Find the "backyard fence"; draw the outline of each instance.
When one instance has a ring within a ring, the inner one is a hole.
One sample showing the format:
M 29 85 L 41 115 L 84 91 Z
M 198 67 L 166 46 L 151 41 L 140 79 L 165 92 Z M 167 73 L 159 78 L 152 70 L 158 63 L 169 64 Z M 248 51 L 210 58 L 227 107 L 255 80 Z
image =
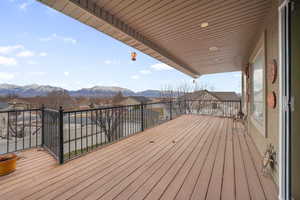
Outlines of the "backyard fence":
M 120 106 L 69 111 L 64 111 L 61 107 L 58 111 L 46 108 L 27 110 L 12 110 L 0 112 L 0 154 L 18 151 L 25 149 L 37 147 L 43 147 L 48 151 L 61 163 L 71 160 L 95 149 L 127 137 L 175 118 L 184 114 L 190 114 L 209 115 L 219 117 L 226 117 L 237 118 L 241 117 L 241 101 L 235 101 L 197 100 L 188 100 L 184 101 L 176 101 L 134 105 Z

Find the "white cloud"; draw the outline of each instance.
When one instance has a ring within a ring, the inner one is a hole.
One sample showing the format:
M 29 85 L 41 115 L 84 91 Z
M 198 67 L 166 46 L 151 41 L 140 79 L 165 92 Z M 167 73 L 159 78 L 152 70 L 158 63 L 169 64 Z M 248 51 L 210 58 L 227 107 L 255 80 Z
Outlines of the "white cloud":
M 34 65 L 39 64 L 37 62 L 33 60 L 30 60 L 26 62 L 31 65 Z
M 68 72 L 64 72 L 64 73 L 65 76 L 69 76 L 70 73 Z
M 25 2 L 25 3 L 20 4 L 19 7 L 21 10 L 26 10 L 29 5 L 29 4 Z
M 28 75 L 33 76 L 42 76 L 46 75 L 46 72 L 42 72 L 36 71 L 38 72 L 29 72 Z
M 17 63 L 16 59 L 13 58 L 0 56 L 0 65 L 5 65 L 10 66 L 17 65 Z
M 158 64 L 154 64 L 150 66 L 150 68 L 156 71 L 163 71 L 167 70 L 168 71 L 173 69 L 173 68 L 163 63 L 156 63 Z
M 58 35 L 57 34 L 53 34 L 48 37 L 44 38 L 42 38 L 38 39 L 43 42 L 47 42 L 55 40 L 59 40 L 64 42 L 67 43 L 72 44 L 74 44 L 72 45 L 77 44 L 77 40 L 71 37 L 67 37 Z
M 25 11 L 26 11 L 28 7 L 32 4 L 33 4 L 33 0 L 28 0 L 20 4 L 18 5 L 20 6 L 18 6 L 20 10 Z
M 16 76 L 14 74 L 10 73 L 0 72 L 0 80 L 10 80 L 14 78 Z
M 134 75 L 130 77 L 132 78 L 131 79 L 137 80 L 141 78 L 140 77 L 139 75 Z
M 64 37 L 66 38 L 62 38 L 64 42 L 74 44 L 78 43 L 76 42 L 78 41 L 74 39 L 69 37 Z
M 40 55 L 38 56 L 44 57 L 48 55 L 46 52 L 42 52 L 38 54 Z
M 27 51 L 23 51 L 17 54 L 18 57 L 31 57 L 35 55 L 35 53 L 31 51 L 25 50 Z
M 13 45 L 11 46 L 0 46 L 0 54 L 8 54 L 12 53 L 17 50 L 24 49 L 24 46 L 20 45 Z
M 141 70 L 140 73 L 145 75 L 153 73 L 149 70 Z
M 105 60 L 104 63 L 107 64 L 111 64 L 113 62 L 110 60 Z
M 105 60 L 104 63 L 108 65 L 113 64 L 120 64 L 120 61 L 116 60 Z

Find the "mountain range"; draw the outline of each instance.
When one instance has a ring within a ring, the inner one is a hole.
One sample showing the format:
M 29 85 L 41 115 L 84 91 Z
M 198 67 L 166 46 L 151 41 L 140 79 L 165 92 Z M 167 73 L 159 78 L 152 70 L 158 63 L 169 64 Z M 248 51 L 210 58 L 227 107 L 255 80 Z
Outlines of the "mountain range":
M 68 92 L 70 96 L 77 96 L 100 97 L 110 97 L 116 95 L 119 91 L 120 93 L 121 91 L 124 96 L 135 96 L 156 97 L 160 97 L 160 91 L 158 90 L 147 90 L 139 92 L 135 92 L 129 89 L 120 87 L 106 86 L 97 86 L 90 88 L 84 88 L 77 90 L 68 90 L 58 87 L 51 86 L 47 85 L 39 85 L 35 84 L 23 86 L 14 85 L 10 84 L 0 84 L 0 96 L 3 96 L 11 94 L 18 95 L 24 97 L 45 96 L 49 93 L 55 91 L 66 91 Z

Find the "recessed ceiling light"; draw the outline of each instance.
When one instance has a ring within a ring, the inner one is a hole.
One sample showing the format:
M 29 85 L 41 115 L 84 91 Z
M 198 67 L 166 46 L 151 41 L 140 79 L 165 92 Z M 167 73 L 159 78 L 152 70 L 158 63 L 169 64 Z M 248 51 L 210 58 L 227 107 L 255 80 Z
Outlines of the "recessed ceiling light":
M 209 27 L 207 26 L 210 25 L 206 22 L 203 22 L 202 24 L 201 22 L 201 28 Z
M 219 50 L 219 48 L 214 46 L 212 47 L 211 48 L 210 46 L 209 51 L 215 51 Z

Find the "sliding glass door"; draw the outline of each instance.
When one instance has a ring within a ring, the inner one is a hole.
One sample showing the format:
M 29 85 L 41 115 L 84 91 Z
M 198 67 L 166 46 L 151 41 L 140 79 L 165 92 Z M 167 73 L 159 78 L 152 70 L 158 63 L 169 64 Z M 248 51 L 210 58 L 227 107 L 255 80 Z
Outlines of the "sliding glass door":
M 300 125 L 299 121 L 300 117 L 300 44 L 300 10 L 299 1 L 286 0 L 281 6 L 279 15 L 280 25 L 280 63 L 281 93 L 280 106 L 281 110 L 280 114 L 281 126 L 281 136 L 280 140 L 281 144 L 280 165 L 280 199 L 293 199 L 297 200 L 300 199 Z
M 287 0 L 281 5 L 279 12 L 279 27 L 280 57 L 280 68 L 279 72 L 280 82 L 280 97 L 279 101 L 280 105 L 280 132 L 281 130 L 280 139 L 280 180 L 279 187 L 280 199 L 284 199 L 288 200 L 291 199 L 291 184 L 290 157 L 291 155 L 290 150 L 291 120 L 291 109 L 290 105 L 291 99 L 291 93 L 290 86 L 291 88 L 290 65 L 290 21 L 291 1 Z
M 299 121 L 300 117 L 300 61 L 300 4 L 299 0 L 292 2 L 291 13 L 291 20 L 290 24 L 291 28 L 290 36 L 291 58 L 291 96 L 292 100 L 291 125 L 291 193 L 292 197 L 296 200 L 300 199 L 300 125 Z

